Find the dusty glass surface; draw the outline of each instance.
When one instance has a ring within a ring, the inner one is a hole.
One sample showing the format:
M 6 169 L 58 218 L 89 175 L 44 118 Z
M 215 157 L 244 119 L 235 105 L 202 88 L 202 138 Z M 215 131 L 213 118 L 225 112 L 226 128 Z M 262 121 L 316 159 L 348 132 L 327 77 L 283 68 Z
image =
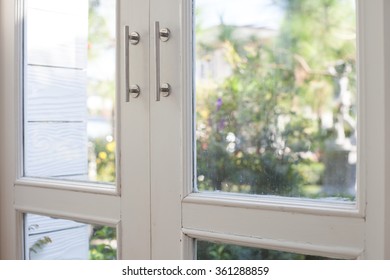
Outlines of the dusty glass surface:
M 354 0 L 219 0 L 213 1 L 195 0 L 195 56 L 196 70 L 195 74 L 196 100 L 196 174 L 198 191 L 216 191 L 292 197 L 318 198 L 329 198 L 354 202 L 356 194 L 357 135 L 356 36 L 356 9 Z
M 24 40 L 24 175 L 28 177 L 53 178 L 57 179 L 111 183 L 115 182 L 115 105 L 116 41 L 116 0 L 25 0 Z
M 198 260 L 323 260 L 330 259 L 324 257 L 300 254 L 281 251 L 246 247 L 242 246 L 225 244 L 219 244 L 206 241 L 196 240 L 197 248 L 196 255 Z
M 116 229 L 111 227 L 99 225 L 92 225 L 63 219 L 59 219 L 32 214 L 24 214 L 24 223 L 25 259 L 32 260 L 113 260 L 117 259 L 117 244 Z

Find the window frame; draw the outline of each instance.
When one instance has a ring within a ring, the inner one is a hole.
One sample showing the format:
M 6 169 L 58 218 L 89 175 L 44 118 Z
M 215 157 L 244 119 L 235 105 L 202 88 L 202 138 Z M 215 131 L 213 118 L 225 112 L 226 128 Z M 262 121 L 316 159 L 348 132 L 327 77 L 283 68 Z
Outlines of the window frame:
M 267 198 L 254 201 L 232 195 L 223 196 L 201 193 L 192 193 L 193 177 L 193 140 L 192 51 L 192 0 L 169 0 L 165 1 L 151 0 L 151 17 L 146 24 L 149 28 L 158 16 L 162 24 L 172 26 L 173 34 L 181 34 L 173 42 L 176 52 L 163 51 L 163 55 L 175 65 L 169 75 L 174 87 L 172 98 L 163 103 L 150 103 L 150 118 L 144 121 L 152 126 L 150 154 L 154 155 L 150 163 L 151 177 L 149 186 L 142 193 L 142 198 L 149 200 L 141 206 L 143 200 L 136 196 L 137 190 L 122 190 L 121 197 L 115 195 L 91 193 L 82 188 L 76 191 L 67 190 L 60 184 L 58 188 L 37 186 L 19 180 L 21 153 L 20 100 L 18 96 L 22 89 L 21 55 L 19 49 L 21 45 L 20 22 L 20 1 L 0 1 L 0 56 L 2 63 L 0 67 L 0 134 L 2 144 L 0 149 L 0 224 L 5 226 L 0 227 L 0 259 L 22 259 L 22 235 L 21 212 L 27 211 L 67 218 L 77 217 L 84 222 L 103 222 L 117 226 L 122 233 L 134 226 L 143 226 L 139 233 L 121 237 L 121 245 L 129 250 L 139 249 L 139 255 L 132 255 L 122 251 L 122 258 L 191 259 L 195 256 L 194 238 L 257 247 L 333 257 L 367 259 L 390 259 L 390 175 L 387 171 L 390 167 L 390 128 L 387 124 L 390 120 L 390 17 L 390 2 L 385 0 L 357 0 L 358 19 L 359 103 L 358 202 L 354 210 L 332 205 L 304 203 L 300 200 L 282 198 L 273 200 Z M 80 214 L 80 209 L 66 209 L 60 213 L 53 211 L 64 195 L 73 198 L 75 194 L 82 197 L 98 196 L 102 202 L 119 208 L 127 216 L 119 217 L 116 213 L 107 217 L 97 209 Z M 37 197 L 42 192 L 51 192 L 56 199 L 43 206 L 51 209 L 40 212 L 41 202 Z M 296 231 L 302 224 L 307 229 L 315 228 L 316 236 L 311 237 Z M 121 14 L 131 9 L 135 1 L 126 1 L 121 7 Z M 161 168 L 168 165 L 163 156 L 166 149 L 173 153 L 169 163 L 171 168 Z M 251 216 L 258 224 L 254 226 L 242 219 L 243 215 Z M 146 39 L 150 58 L 154 56 L 153 44 Z M 133 12 L 131 21 L 134 25 L 143 20 Z M 156 136 L 161 130 L 170 136 L 161 141 Z M 152 81 L 154 65 L 152 61 L 148 71 Z M 144 209 L 143 214 L 135 218 L 137 207 Z M 261 225 L 273 223 L 272 229 L 263 230 Z M 129 163 L 121 161 L 122 168 L 130 167 Z M 122 114 L 129 117 L 122 102 Z M 122 127 L 121 131 L 129 136 L 130 131 Z M 122 81 L 124 65 L 121 61 L 121 77 Z M 121 28 L 129 21 L 120 21 Z M 121 185 L 127 185 L 131 182 L 124 180 Z M 123 153 L 122 159 L 127 157 L 129 153 Z M 226 217 L 226 210 L 233 214 Z M 203 221 L 206 214 L 210 221 Z M 124 219 L 125 223 L 119 223 L 118 219 Z

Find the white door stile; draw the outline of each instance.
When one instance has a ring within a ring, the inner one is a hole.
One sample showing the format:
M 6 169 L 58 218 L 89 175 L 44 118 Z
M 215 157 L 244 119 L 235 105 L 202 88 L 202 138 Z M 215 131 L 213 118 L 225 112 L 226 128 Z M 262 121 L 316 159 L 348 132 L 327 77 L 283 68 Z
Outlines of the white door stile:
M 386 109 L 385 123 L 387 123 L 390 118 L 390 110 L 388 109 L 390 105 L 390 54 L 390 17 L 388 16 L 390 13 L 390 2 L 385 0 L 384 5 L 384 23 L 385 57 L 385 86 Z M 386 185 L 384 201 L 385 211 L 385 231 L 386 229 L 384 245 L 385 250 L 384 257 L 386 259 L 390 259 L 390 202 L 389 204 L 390 198 L 389 184 L 390 180 L 390 172 L 386 172 Z M 386 170 L 388 171 L 390 167 L 390 149 L 389 145 L 385 146 L 386 164 Z M 389 143 L 390 135 L 390 131 L 388 123 L 386 129 L 386 134 L 385 138 L 387 143 Z
M 180 22 L 179 13 L 180 0 L 170 0 L 164 1 L 152 0 L 150 8 L 150 36 L 151 40 L 150 53 L 151 62 L 150 74 L 152 87 L 150 96 L 151 100 L 151 201 L 152 208 L 151 219 L 152 249 L 151 259 L 182 259 L 182 253 L 181 245 L 183 242 L 181 228 L 181 206 L 183 178 L 181 169 L 182 163 L 181 155 L 183 146 L 181 134 L 182 128 L 182 118 L 181 114 L 183 94 L 180 78 L 181 74 L 181 52 L 180 48 L 181 42 Z M 168 28 L 172 35 L 167 42 L 160 41 L 160 61 L 161 69 L 156 69 L 156 55 L 154 46 L 156 38 L 154 28 L 156 20 L 160 23 L 160 28 Z M 161 97 L 161 101 L 156 101 L 156 70 L 160 71 L 160 82 L 171 84 L 171 94 L 167 97 Z
M 196 163 L 194 159 L 196 158 L 196 141 L 194 136 L 195 126 L 195 92 L 193 79 L 194 75 L 194 58 L 192 53 L 194 49 L 193 45 L 194 43 L 194 1 L 181 1 L 179 7 L 180 11 L 178 13 L 180 18 L 181 44 L 180 48 L 181 50 L 181 89 L 183 98 L 182 101 L 182 129 L 181 133 L 182 137 L 182 161 L 181 172 L 183 179 L 181 188 L 183 193 L 181 206 L 183 243 L 182 245 L 183 259 L 196 259 L 196 243 L 194 237 L 187 233 L 184 228 L 185 217 L 184 210 L 184 202 L 189 196 L 193 195 L 194 188 L 196 180 L 194 170 L 196 170 Z
M 390 205 L 389 148 L 390 130 L 389 123 L 389 71 L 390 62 L 389 43 L 389 22 L 390 6 L 387 0 L 362 1 L 358 3 L 363 16 L 360 22 L 360 30 L 363 36 L 360 41 L 362 48 L 360 72 L 362 85 L 361 91 L 364 96 L 362 101 L 365 105 L 362 120 L 364 127 L 363 131 L 365 143 L 363 143 L 365 155 L 360 161 L 366 163 L 366 176 L 363 189 L 366 197 L 365 214 L 366 221 L 365 228 L 365 246 L 364 259 L 390 259 L 390 225 L 389 221 Z
M 122 247 L 122 259 L 150 259 L 150 168 L 149 164 L 150 158 L 149 146 L 150 142 L 149 121 L 149 94 L 151 86 L 149 84 L 149 17 L 149 1 L 139 0 L 121 0 L 121 14 L 119 42 L 120 48 L 121 81 L 119 85 L 121 93 L 119 97 L 121 105 L 121 124 L 120 128 L 121 142 L 120 166 L 121 174 L 121 232 L 120 236 Z M 139 98 L 130 98 L 130 102 L 125 102 L 125 87 L 124 26 L 129 26 L 130 32 L 137 31 L 140 36 L 140 42 L 136 45 L 129 45 L 130 84 L 138 84 L 141 90 Z
M 2 62 L 0 68 L 0 131 L 1 139 L 0 150 L 2 157 L 0 161 L 0 219 L 1 223 L 0 238 L 0 259 L 16 259 L 20 257 L 16 249 L 17 239 L 17 224 L 16 215 L 13 208 L 14 195 L 13 194 L 13 184 L 17 174 L 17 156 L 18 152 L 17 141 L 17 131 L 18 127 L 17 114 L 15 110 L 17 107 L 17 101 L 16 94 L 5 94 L 17 92 L 19 83 L 17 79 L 18 71 L 18 65 L 15 63 L 18 56 L 17 45 L 20 34 L 15 32 L 17 25 L 15 20 L 16 14 L 14 1 L 0 1 L 0 44 L 5 47 L 0 48 L 0 59 Z

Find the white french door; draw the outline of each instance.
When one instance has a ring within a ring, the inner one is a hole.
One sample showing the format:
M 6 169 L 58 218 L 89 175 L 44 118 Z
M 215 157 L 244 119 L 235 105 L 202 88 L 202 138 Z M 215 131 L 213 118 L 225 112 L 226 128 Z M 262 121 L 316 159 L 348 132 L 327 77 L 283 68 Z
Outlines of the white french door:
M 337 202 L 336 196 L 348 197 L 348 194 L 325 192 L 325 199 L 308 199 L 289 193 L 285 194 L 251 190 L 255 195 L 233 190 L 238 185 L 226 174 L 222 183 L 227 185 L 226 190 L 217 185 L 208 187 L 217 191 L 208 191 L 202 185 L 210 169 L 216 168 L 212 163 L 216 156 L 207 158 L 209 164 L 205 171 L 201 169 L 202 159 L 198 148 L 203 144 L 198 140 L 199 126 L 202 116 L 202 104 L 194 99 L 201 99 L 202 81 L 194 71 L 207 71 L 199 65 L 198 43 L 213 42 L 212 36 L 217 36 L 212 28 L 199 31 L 198 23 L 220 19 L 223 10 L 226 14 L 227 33 L 236 32 L 236 45 L 245 40 L 245 31 L 254 37 L 253 30 L 257 25 L 266 24 L 260 20 L 251 26 L 233 31 L 234 24 L 229 25 L 228 18 L 242 11 L 250 14 L 251 8 L 243 9 L 241 5 L 252 7 L 254 1 L 223 1 L 219 7 L 224 7 L 212 18 L 210 10 L 219 3 L 203 1 L 173 1 L 151 1 L 151 28 L 156 20 L 160 20 L 160 26 L 169 28 L 173 33 L 169 42 L 161 43 L 161 68 L 163 80 L 172 84 L 172 94 L 161 102 L 151 102 L 151 206 L 152 258 L 203 258 L 199 251 L 204 248 L 204 240 L 212 243 L 233 244 L 249 247 L 292 252 L 324 257 L 353 259 L 360 258 L 388 258 L 388 249 L 385 243 L 386 225 L 379 231 L 378 239 L 372 239 L 378 232 L 373 233 L 370 224 L 388 224 L 377 206 L 370 205 L 371 198 L 386 207 L 379 193 L 387 188 L 381 188 L 378 179 L 386 175 L 378 173 L 378 163 L 383 159 L 378 150 L 374 157 L 370 150 L 379 148 L 381 142 L 371 137 L 381 124 L 376 117 L 382 96 L 373 97 L 377 84 L 369 69 L 378 53 L 367 40 L 380 40 L 371 29 L 381 21 L 374 16 L 379 10 L 387 8 L 385 2 L 345 1 L 340 3 L 355 5 L 356 25 L 356 80 L 357 140 L 356 186 L 351 188 L 354 198 L 351 203 Z M 209 102 L 221 111 L 224 102 L 229 102 L 229 94 L 235 94 L 232 86 L 218 95 L 219 99 Z M 348 177 L 348 171 L 339 165 L 337 159 L 333 158 L 328 167 L 332 175 L 341 172 L 341 176 Z M 230 133 L 226 133 L 225 149 L 238 155 L 245 150 L 233 150 L 230 145 L 233 141 Z M 213 55 L 218 56 L 218 45 L 208 45 L 215 53 L 209 52 L 205 64 L 213 64 Z M 226 113 L 231 113 L 232 127 L 239 121 L 228 108 Z M 271 4 L 266 1 L 256 1 L 263 8 Z M 254 45 L 244 45 L 253 56 Z M 239 51 L 229 59 L 239 61 Z M 209 71 L 215 75 L 217 61 Z M 235 135 L 240 141 L 245 141 L 245 135 Z M 210 88 L 206 99 L 213 99 Z M 325 185 L 338 184 L 330 179 Z M 243 65 L 249 64 L 249 56 L 240 59 L 247 59 Z M 253 82 L 245 80 L 241 86 Z M 193 244 L 193 240 L 198 240 L 198 247 Z M 250 105 L 243 103 L 241 110 Z M 306 17 L 305 13 L 294 17 Z M 224 88 L 227 78 L 219 89 Z M 225 118 L 225 127 L 230 125 Z M 205 149 L 211 154 L 216 151 Z M 206 129 L 213 130 L 206 123 Z M 259 96 L 258 103 L 264 101 Z M 278 78 L 272 75 L 273 82 Z M 214 119 L 208 118 L 209 124 Z M 234 141 L 236 146 L 241 142 Z M 240 71 L 246 71 L 243 66 Z M 153 83 L 153 69 L 151 77 Z
M 14 3 L 1 1 L 1 72 L 1 146 L 0 193 L 0 255 L 2 259 L 33 258 L 42 247 L 55 246 L 55 241 L 40 230 L 61 220 L 68 221 L 67 228 L 77 229 L 88 252 L 89 232 L 94 232 L 94 225 L 109 227 L 116 232 L 117 259 L 156 259 L 237 258 L 239 250 L 268 250 L 331 258 L 352 259 L 389 259 L 388 232 L 389 197 L 387 189 L 387 103 L 388 41 L 385 12 L 390 12 L 390 5 L 385 1 L 338 1 L 350 10 L 355 33 L 335 32 L 337 40 L 355 41 L 355 49 L 341 58 L 351 64 L 344 67 L 325 48 L 322 52 L 332 58 L 325 62 L 317 57 L 305 57 L 303 49 L 311 51 L 312 45 L 287 45 L 296 52 L 280 51 L 282 41 L 295 42 L 279 34 L 294 34 L 287 21 L 297 24 L 306 14 L 287 14 L 290 1 L 280 1 L 281 6 L 272 6 L 273 18 L 261 11 L 253 19 L 250 10 L 269 8 L 272 1 L 225 1 L 221 1 L 162 0 L 63 1 L 21 0 Z M 332 107 L 321 107 L 323 114 L 313 112 L 312 108 L 320 98 L 312 93 L 329 90 L 333 82 L 355 96 Z M 349 142 L 348 148 L 337 141 L 337 150 L 326 151 L 325 141 L 330 139 Z M 315 143 L 327 128 L 337 136 Z M 111 124 L 106 133 L 104 125 L 93 130 L 97 118 Z M 290 97 L 287 93 L 302 94 L 303 90 L 310 92 L 302 99 Z M 347 76 L 355 82 L 349 89 L 345 88 Z M 107 114 L 105 105 L 111 102 L 114 109 Z M 99 172 L 100 166 L 115 178 Z M 92 132 L 105 133 L 102 140 Z M 312 137 L 311 145 L 300 147 Z M 289 127 L 295 138 L 286 135 Z M 228 250 L 229 245 L 243 246 Z M 217 19 L 224 11 L 226 18 Z M 307 127 L 298 126 L 304 120 Z

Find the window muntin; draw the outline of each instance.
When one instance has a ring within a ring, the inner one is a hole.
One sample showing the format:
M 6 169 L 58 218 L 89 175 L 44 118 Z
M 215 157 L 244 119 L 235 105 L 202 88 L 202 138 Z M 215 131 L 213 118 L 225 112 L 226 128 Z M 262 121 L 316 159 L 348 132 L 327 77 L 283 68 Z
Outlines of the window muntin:
M 116 0 L 83 0 L 79 1 L 45 0 L 26 0 L 24 33 L 24 176 L 31 177 L 110 183 L 114 183 L 116 179 L 116 139 L 115 135 L 116 117 L 115 105 L 116 83 Z
M 355 201 L 356 192 L 357 134 L 356 51 L 356 9 L 354 0 L 324 1 L 271 1 L 265 0 L 236 2 L 232 1 L 214 1 L 211 5 L 208 1 L 197 0 L 195 5 L 196 99 L 196 143 L 197 189 L 201 191 L 217 191 L 293 197 L 330 198 Z

